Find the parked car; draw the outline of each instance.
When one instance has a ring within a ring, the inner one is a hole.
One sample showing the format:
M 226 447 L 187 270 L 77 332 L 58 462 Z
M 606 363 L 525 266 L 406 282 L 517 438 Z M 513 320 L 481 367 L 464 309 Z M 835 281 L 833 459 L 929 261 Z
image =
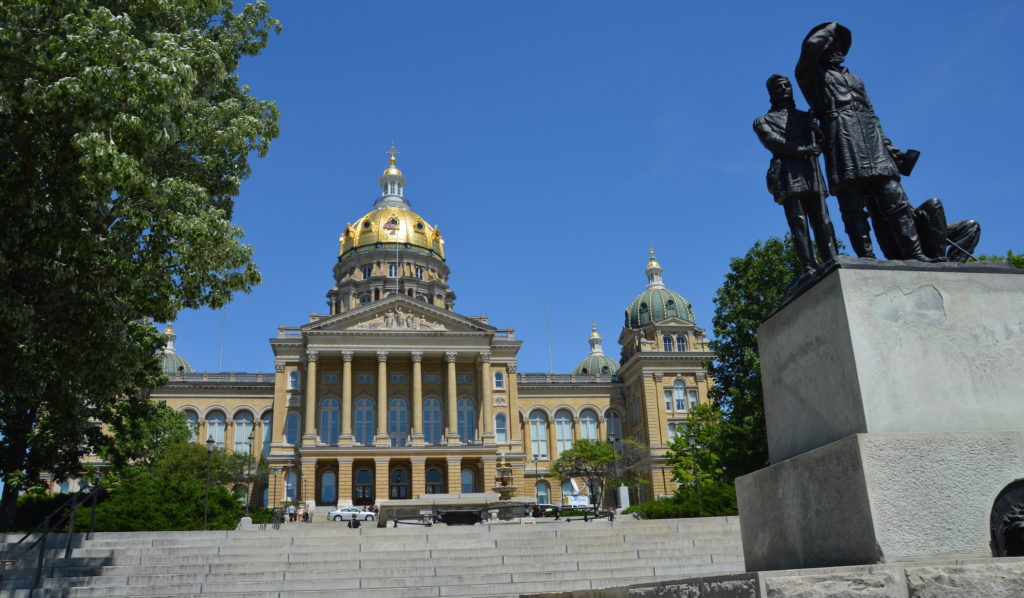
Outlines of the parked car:
M 328 520 L 343 521 L 354 519 L 362 521 L 374 521 L 376 517 L 375 513 L 361 510 L 359 507 L 344 507 L 335 510 L 328 513 Z

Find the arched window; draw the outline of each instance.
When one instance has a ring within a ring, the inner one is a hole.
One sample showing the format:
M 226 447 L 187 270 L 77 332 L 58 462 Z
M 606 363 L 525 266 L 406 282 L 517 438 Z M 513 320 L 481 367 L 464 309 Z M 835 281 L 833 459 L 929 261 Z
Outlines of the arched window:
M 472 443 L 476 441 L 475 428 L 476 422 L 474 401 L 472 399 L 462 398 L 457 401 L 457 418 L 458 432 L 461 443 Z
M 685 335 L 678 335 L 676 338 L 676 351 L 687 351 L 687 343 Z
M 332 471 L 326 471 L 321 474 L 320 501 L 326 503 L 335 503 L 337 500 L 337 475 Z
M 356 401 L 355 408 L 355 440 L 357 444 L 367 446 L 372 445 L 374 436 L 374 404 L 372 400 L 368 398 L 362 398 Z
M 214 412 L 208 415 L 207 419 L 209 435 L 214 439 L 216 448 L 224 449 L 224 441 L 226 418 L 222 412 Z
M 268 410 L 261 418 L 263 427 L 262 436 L 262 454 L 269 455 L 272 440 L 273 416 L 272 412 Z
M 361 469 L 356 472 L 355 478 L 354 495 L 353 501 L 355 505 L 363 505 L 374 503 L 373 480 L 374 476 L 370 470 L 366 469 Z
M 542 480 L 537 482 L 536 487 L 536 499 L 538 504 L 551 504 L 550 486 L 548 482 Z
M 249 437 L 253 430 L 253 425 L 254 419 L 252 414 L 246 411 L 236 413 L 234 421 L 235 422 L 234 431 L 234 452 L 241 454 L 247 454 L 251 450 Z
M 320 409 L 320 439 L 322 443 L 332 445 L 337 445 L 339 436 L 340 414 L 339 401 L 334 398 L 327 398 L 321 402 Z
M 406 446 L 409 433 L 408 408 L 408 402 L 402 398 L 395 398 L 390 401 L 388 415 L 388 430 L 391 446 L 396 447 L 402 447 Z
M 586 440 L 597 441 L 597 417 L 595 413 L 589 410 L 583 412 L 580 417 L 581 423 L 581 438 Z
M 442 426 L 441 425 L 441 402 L 437 399 L 429 398 L 424 400 L 423 405 L 423 430 L 424 438 L 426 443 L 436 445 L 441 443 Z
M 295 500 L 297 496 L 296 494 L 297 484 L 297 473 L 290 471 L 285 475 L 285 500 L 288 501 Z
M 530 416 L 530 428 L 532 455 L 535 458 L 544 459 L 548 458 L 547 435 L 547 420 L 545 414 L 540 411 L 535 411 Z
M 265 508 L 269 506 L 269 486 L 263 486 L 263 487 L 260 493 L 260 506 Z
M 300 415 L 296 412 L 293 411 L 288 413 L 286 418 L 285 433 L 285 442 L 290 445 L 296 445 L 299 443 L 300 429 Z
M 577 494 L 575 487 L 570 479 L 562 480 L 561 486 L 562 498 L 573 496 Z M 568 502 L 563 500 L 563 504 L 566 504 Z
M 678 411 L 682 411 L 686 409 L 686 395 L 684 383 L 680 380 L 676 380 L 673 384 L 673 393 L 675 405 L 675 409 Z
M 505 388 L 504 381 L 504 373 L 499 371 L 493 373 L 494 383 L 493 388 L 497 390 L 502 390 Z
M 669 335 L 664 335 L 662 341 L 663 339 L 663 351 L 670 352 L 674 350 L 673 342 L 673 338 Z
M 475 471 L 468 469 L 464 469 L 461 473 L 461 493 L 471 493 L 476 492 L 476 486 L 475 482 L 476 480 Z
M 438 468 L 434 467 L 427 470 L 425 475 L 426 487 L 426 493 L 431 494 L 439 494 L 443 493 L 443 472 Z
M 500 443 L 504 443 L 508 442 L 507 433 L 507 419 L 504 413 L 498 413 L 495 417 L 495 442 Z
M 403 469 L 396 469 L 392 471 L 390 478 L 390 499 L 408 499 L 410 490 L 408 473 Z
M 300 389 L 300 373 L 297 371 L 291 371 L 289 375 L 289 380 L 288 389 L 292 390 L 296 390 Z
M 606 434 L 609 440 L 613 439 L 618 440 L 622 439 L 621 419 L 618 413 L 614 411 L 607 412 L 605 418 L 606 426 Z
M 196 442 L 198 435 L 198 430 L 199 426 L 198 421 L 198 415 L 192 411 L 185 411 L 184 414 L 190 433 L 190 442 Z
M 567 411 L 560 411 L 555 416 L 556 446 L 559 455 L 571 449 L 573 445 L 572 417 Z

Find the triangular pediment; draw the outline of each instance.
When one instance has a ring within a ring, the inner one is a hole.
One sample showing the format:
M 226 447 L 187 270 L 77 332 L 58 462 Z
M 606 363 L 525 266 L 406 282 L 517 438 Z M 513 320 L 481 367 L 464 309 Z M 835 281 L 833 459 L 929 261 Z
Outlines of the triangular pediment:
M 325 317 L 302 327 L 306 332 L 338 332 L 343 331 L 364 332 L 492 332 L 496 329 L 472 319 L 401 296 L 396 296 L 337 315 Z

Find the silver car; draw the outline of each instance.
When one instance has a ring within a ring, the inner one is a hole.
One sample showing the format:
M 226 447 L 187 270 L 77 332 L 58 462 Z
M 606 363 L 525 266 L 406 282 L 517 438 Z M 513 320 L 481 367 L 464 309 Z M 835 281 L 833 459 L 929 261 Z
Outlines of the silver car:
M 343 521 L 355 519 L 362 521 L 373 521 L 376 517 L 375 513 L 363 510 L 357 507 L 343 507 L 330 512 L 327 516 L 328 520 Z

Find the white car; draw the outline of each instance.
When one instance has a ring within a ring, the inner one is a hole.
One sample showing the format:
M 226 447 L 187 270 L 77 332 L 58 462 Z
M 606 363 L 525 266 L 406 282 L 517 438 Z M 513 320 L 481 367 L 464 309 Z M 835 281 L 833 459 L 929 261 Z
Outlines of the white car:
M 328 513 L 328 520 L 341 521 L 356 519 L 362 521 L 374 521 L 376 516 L 373 512 L 365 511 L 357 507 L 343 507 Z

